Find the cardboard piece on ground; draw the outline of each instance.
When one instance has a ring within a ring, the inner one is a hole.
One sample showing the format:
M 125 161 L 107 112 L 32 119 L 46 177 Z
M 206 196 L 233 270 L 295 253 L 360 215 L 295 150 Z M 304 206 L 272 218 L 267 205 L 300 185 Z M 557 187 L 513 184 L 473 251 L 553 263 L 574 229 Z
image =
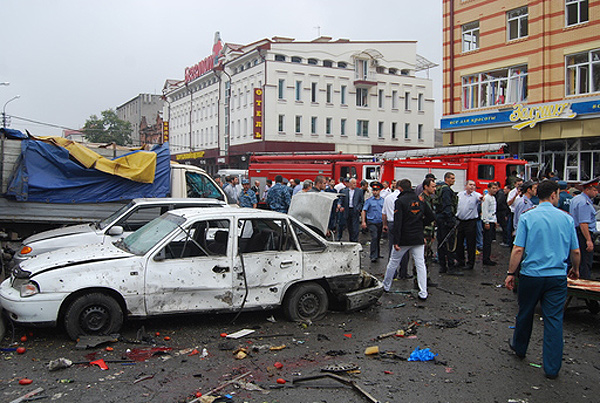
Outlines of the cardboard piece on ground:
M 255 332 L 255 330 L 249 329 L 243 329 L 234 333 L 230 334 L 227 335 L 226 338 L 233 339 L 237 339 L 246 336 Z

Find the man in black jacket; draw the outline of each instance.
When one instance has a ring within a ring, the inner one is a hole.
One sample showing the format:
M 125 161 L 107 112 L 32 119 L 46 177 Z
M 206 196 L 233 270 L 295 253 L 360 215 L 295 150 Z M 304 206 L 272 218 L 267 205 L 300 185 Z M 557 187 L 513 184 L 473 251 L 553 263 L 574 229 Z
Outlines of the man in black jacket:
M 440 267 L 439 273 L 446 273 L 456 275 L 464 274 L 455 268 L 455 256 L 454 251 L 456 247 L 455 234 L 457 220 L 456 216 L 458 201 L 456 194 L 451 188 L 456 179 L 454 173 L 450 172 L 446 172 L 444 176 L 444 182 L 441 187 L 439 196 L 436 203 L 436 214 L 438 249 L 438 260 Z
M 422 202 L 413 190 L 410 180 L 403 179 L 398 182 L 401 192 L 395 203 L 393 236 L 394 244 L 383 283 L 384 291 L 389 292 L 396 269 L 405 254 L 409 251 L 413 258 L 417 271 L 417 280 L 419 288 L 418 297 L 422 300 L 426 300 L 428 295 L 427 290 L 427 270 L 425 265 L 424 252 L 424 226 L 428 225 L 435 220 L 435 216 L 427 204 Z

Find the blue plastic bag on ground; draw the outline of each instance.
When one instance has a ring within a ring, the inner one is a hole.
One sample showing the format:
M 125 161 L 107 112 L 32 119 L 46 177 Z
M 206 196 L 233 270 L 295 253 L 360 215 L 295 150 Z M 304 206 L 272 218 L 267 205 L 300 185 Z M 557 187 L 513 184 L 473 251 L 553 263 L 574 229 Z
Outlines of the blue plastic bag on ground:
M 434 359 L 434 357 L 438 355 L 437 353 L 435 354 L 432 353 L 429 348 L 421 349 L 418 346 L 410 355 L 410 356 L 407 361 L 430 361 Z

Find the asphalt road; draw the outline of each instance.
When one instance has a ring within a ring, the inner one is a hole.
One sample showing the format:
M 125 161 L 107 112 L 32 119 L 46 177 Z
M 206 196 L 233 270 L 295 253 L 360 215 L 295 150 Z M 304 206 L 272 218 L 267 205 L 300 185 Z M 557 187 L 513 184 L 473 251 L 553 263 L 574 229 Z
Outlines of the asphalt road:
M 205 394 L 225 384 L 217 394 L 227 394 L 236 402 L 369 402 L 364 394 L 331 378 L 291 382 L 299 378 L 323 374 L 322 368 L 358 368 L 352 374 L 341 374 L 380 402 L 594 402 L 600 394 L 599 316 L 591 314 L 581 301 L 572 301 L 565 318 L 565 344 L 563 366 L 558 380 L 545 379 L 541 365 L 543 322 L 537 314 L 527 358 L 521 360 L 512 355 L 507 346 L 517 310 L 516 295 L 501 286 L 507 268 L 508 249 L 493 243 L 493 258 L 501 263 L 495 267 L 482 267 L 480 254 L 474 270 L 461 277 L 440 275 L 436 264 L 429 264 L 430 277 L 439 287 L 430 289 L 430 296 L 426 302 L 417 301 L 412 280 L 394 280 L 393 292 L 384 295 L 378 304 L 360 312 L 332 312 L 315 324 L 287 323 L 280 311 L 245 313 L 236 318 L 234 314 L 175 316 L 127 322 L 122 334 L 125 340 L 88 349 L 77 349 L 62 330 L 14 328 L 9 326 L 0 346 L 4 349 L 24 346 L 27 352 L 0 351 L 0 401 L 10 402 L 37 388 L 43 388 L 40 401 L 81 402 L 190 402 L 197 392 Z M 50 373 L 46 363 L 62 356 L 76 362 L 132 360 L 126 363 L 107 363 L 108 369 L 82 364 Z M 416 347 L 427 348 L 437 356 L 431 362 L 408 362 L 407 358 Z M 384 259 L 372 265 L 365 255 L 366 269 L 382 278 L 387 263 Z M 237 340 L 223 339 L 220 333 L 231 333 L 247 328 L 256 332 Z M 377 341 L 377 335 L 410 328 L 414 331 L 402 337 L 391 336 Z M 242 346 L 249 355 L 237 360 L 233 352 Z M 365 356 L 365 348 L 379 347 L 379 354 Z M 144 335 L 157 343 L 132 343 Z M 244 374 L 244 384 L 225 383 Z M 32 379 L 31 385 L 19 385 L 21 378 Z M 149 350 L 154 347 L 167 347 L 168 351 Z M 251 390 L 255 385 L 263 388 L 264 392 Z M 287 380 L 286 384 L 278 384 L 277 379 Z M 191 355 L 194 348 L 200 353 Z M 202 356 L 204 347 L 208 355 Z

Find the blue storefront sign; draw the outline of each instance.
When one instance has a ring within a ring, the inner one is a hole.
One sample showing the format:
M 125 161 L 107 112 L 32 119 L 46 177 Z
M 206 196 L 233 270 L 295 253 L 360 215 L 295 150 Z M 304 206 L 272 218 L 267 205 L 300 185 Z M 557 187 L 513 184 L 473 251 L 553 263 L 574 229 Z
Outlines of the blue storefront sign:
M 487 126 L 499 126 L 512 125 L 513 129 L 520 130 L 527 127 L 532 128 L 538 123 L 551 120 L 559 120 L 572 119 L 578 116 L 582 116 L 594 114 L 600 114 L 600 99 L 580 102 L 563 102 L 534 105 L 526 105 L 520 104 L 514 105 L 512 109 L 494 112 L 470 115 L 457 115 L 441 119 L 441 128 L 444 131 L 463 130 Z

